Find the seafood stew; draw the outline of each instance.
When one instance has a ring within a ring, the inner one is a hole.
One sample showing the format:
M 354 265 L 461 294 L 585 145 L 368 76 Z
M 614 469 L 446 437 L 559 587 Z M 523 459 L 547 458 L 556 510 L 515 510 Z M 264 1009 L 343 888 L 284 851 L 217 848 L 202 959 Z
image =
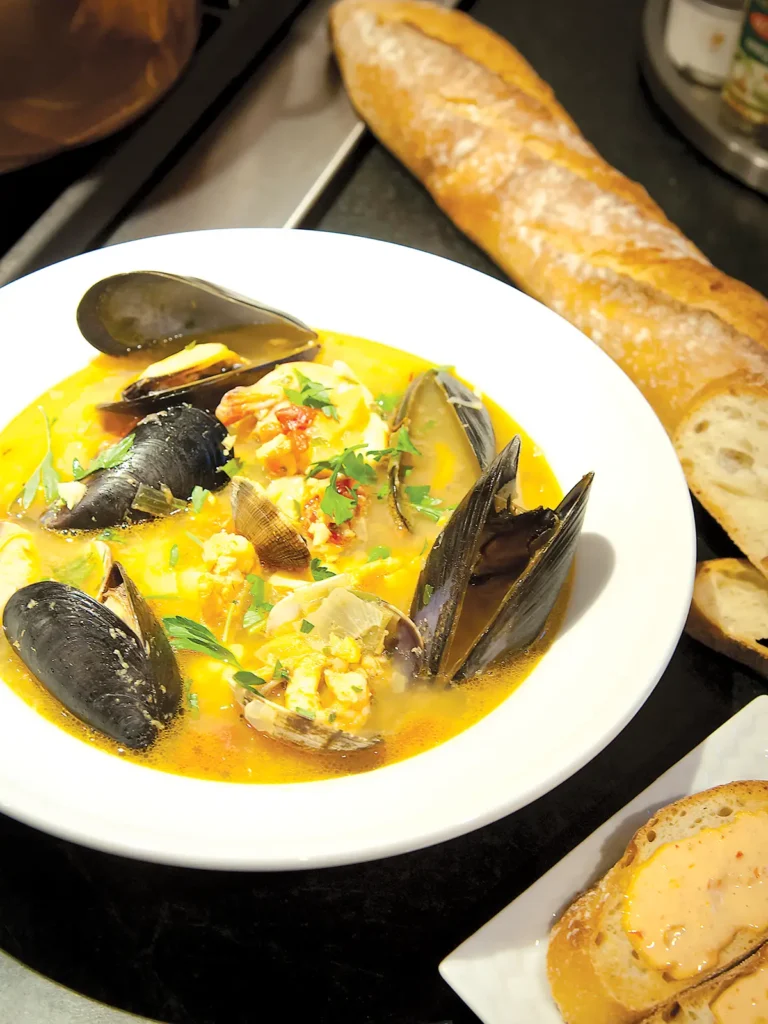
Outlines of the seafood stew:
M 362 771 L 411 756 L 462 731 L 513 692 L 552 640 L 567 597 L 566 582 L 592 481 L 589 473 L 564 499 L 544 456 L 510 418 L 447 368 L 372 342 L 312 330 L 291 317 L 196 280 L 144 273 L 100 281 L 82 300 L 77 322 L 88 340 L 106 354 L 42 396 L 3 430 L 0 490 L 0 597 L 5 635 L 0 660 L 2 679 L 44 715 L 88 742 L 152 767 L 197 777 L 242 782 L 302 781 Z

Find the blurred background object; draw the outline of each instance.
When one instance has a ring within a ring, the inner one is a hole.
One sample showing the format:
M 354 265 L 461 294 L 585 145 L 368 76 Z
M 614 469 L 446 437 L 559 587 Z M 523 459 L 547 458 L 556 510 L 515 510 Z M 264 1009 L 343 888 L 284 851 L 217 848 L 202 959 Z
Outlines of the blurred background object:
M 743 0 L 670 0 L 664 38 L 665 48 L 670 59 L 677 69 L 698 84 L 714 87 L 721 86 L 727 76 L 738 39 L 743 15 Z
M 160 97 L 175 82 L 193 52 L 199 29 L 199 0 L 0 0 L 0 172 L 32 163 L 62 149 L 97 139 L 128 123 Z
M 723 93 L 723 110 L 724 120 L 727 125 L 746 135 L 752 136 L 763 148 L 768 147 L 768 0 L 748 0 L 742 29 L 735 51 L 731 68 Z

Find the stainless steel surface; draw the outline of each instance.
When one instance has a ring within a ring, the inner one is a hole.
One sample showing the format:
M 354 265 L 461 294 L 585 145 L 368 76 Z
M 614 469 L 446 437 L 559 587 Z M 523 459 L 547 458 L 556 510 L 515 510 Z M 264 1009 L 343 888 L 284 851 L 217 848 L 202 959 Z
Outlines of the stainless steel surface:
M 109 238 L 110 243 L 183 230 L 245 226 L 290 227 L 298 225 L 362 137 L 364 129 L 347 99 L 331 50 L 326 18 L 333 0 L 317 0 L 297 20 L 283 45 L 276 50 L 248 85 L 143 204 Z M 444 0 L 444 6 L 455 7 L 459 0 Z
M 719 92 L 690 82 L 676 70 L 667 56 L 663 44 L 663 36 L 668 0 L 647 0 L 643 18 L 643 70 L 650 89 L 655 99 L 677 127 L 697 149 L 725 171 L 762 193 L 768 194 L 768 152 L 747 138 L 726 128 L 719 120 L 720 100 Z
M 5 1024 L 152 1024 L 145 1018 L 141 1018 L 111 1008 L 81 996 L 57 984 L 30 970 L 14 959 L 0 952 L 0 1020 Z

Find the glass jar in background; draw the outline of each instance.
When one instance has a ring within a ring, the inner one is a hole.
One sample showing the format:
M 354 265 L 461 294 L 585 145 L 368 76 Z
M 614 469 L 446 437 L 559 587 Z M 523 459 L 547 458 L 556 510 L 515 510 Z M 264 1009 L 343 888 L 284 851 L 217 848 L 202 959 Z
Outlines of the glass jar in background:
M 670 0 L 665 29 L 665 48 L 672 62 L 680 72 L 698 84 L 713 87 L 720 87 L 726 79 L 738 39 L 743 15 L 744 0 Z
M 768 0 L 747 0 L 743 26 L 728 78 L 723 89 L 722 119 L 726 125 L 752 138 L 760 145 L 768 149 Z
M 0 171 L 6 171 L 41 159 L 61 149 L 81 144 L 113 132 L 140 114 L 174 83 L 193 51 L 199 30 L 199 0 L 0 0 Z

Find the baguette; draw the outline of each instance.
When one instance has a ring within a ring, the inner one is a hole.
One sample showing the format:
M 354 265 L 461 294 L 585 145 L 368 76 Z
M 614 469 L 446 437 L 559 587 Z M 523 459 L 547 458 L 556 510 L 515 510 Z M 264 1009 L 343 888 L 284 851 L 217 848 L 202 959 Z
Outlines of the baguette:
M 637 954 L 621 921 L 628 888 L 637 869 L 665 843 L 681 843 L 700 834 L 703 829 L 721 828 L 740 811 L 768 814 L 768 782 L 734 782 L 681 800 L 657 812 L 632 838 L 622 858 L 595 886 L 576 900 L 552 928 L 547 959 L 547 972 L 553 996 L 567 1024 L 632 1024 L 680 999 L 680 994 L 724 971 L 758 949 L 768 934 L 768 919 L 760 929 L 740 928 L 716 955 L 716 961 L 693 978 L 676 979 L 670 973 L 650 968 Z
M 465 14 L 414 0 L 340 0 L 331 11 L 331 27 L 338 60 L 352 103 L 380 140 L 422 181 L 440 207 L 522 287 L 582 330 L 619 364 L 645 395 L 677 445 L 695 493 L 761 571 L 768 573 L 768 514 L 758 520 L 720 477 L 715 429 L 705 441 L 691 418 L 693 409 L 726 428 L 730 412 L 721 410 L 722 396 L 743 420 L 743 440 L 756 448 L 752 475 L 744 481 L 747 499 L 765 507 L 768 469 L 768 303 L 758 292 L 718 271 L 666 217 L 643 188 L 615 170 L 588 144 L 549 88 L 512 46 Z M 702 408 L 695 401 L 709 387 L 709 404 Z
M 710 981 L 692 988 L 668 1005 L 647 1018 L 644 1024 L 688 1024 L 752 1024 L 768 1018 L 768 945 L 764 945 L 758 951 L 735 967 Z M 734 997 L 740 993 L 741 986 L 736 986 L 737 982 L 752 979 L 756 982 L 760 1000 L 755 1006 L 739 1004 Z M 743 1012 L 748 1006 L 753 1015 Z
M 685 629 L 690 635 L 714 649 L 768 676 L 768 581 L 745 560 L 727 558 L 701 562 L 697 569 L 692 604 Z

